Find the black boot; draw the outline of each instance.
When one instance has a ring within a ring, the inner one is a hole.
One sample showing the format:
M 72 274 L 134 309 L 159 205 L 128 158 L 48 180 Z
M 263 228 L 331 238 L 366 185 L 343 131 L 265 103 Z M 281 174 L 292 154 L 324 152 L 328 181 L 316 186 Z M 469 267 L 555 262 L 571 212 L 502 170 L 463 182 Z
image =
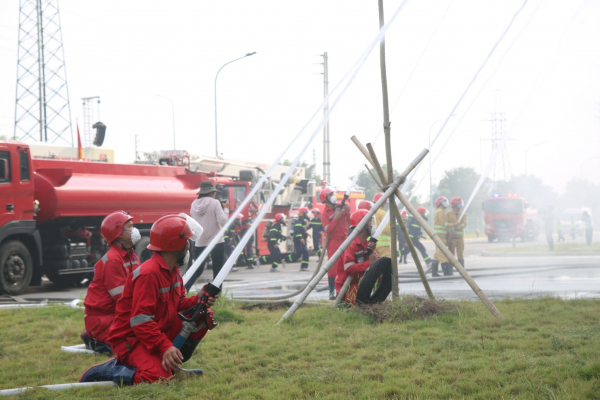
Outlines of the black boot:
M 452 276 L 453 274 L 453 265 L 448 262 L 442 264 L 442 269 L 444 273 L 444 276 Z
M 80 382 L 112 381 L 120 385 L 133 385 L 133 379 L 136 369 L 118 362 L 116 358 L 113 358 L 106 362 L 92 367 L 85 371 L 80 380 Z
M 439 264 L 438 261 L 433 261 L 431 267 L 432 277 L 436 277 L 440 276 L 438 273 L 438 268 Z
M 458 260 L 462 267 L 465 268 L 465 264 L 464 259 L 460 259 Z

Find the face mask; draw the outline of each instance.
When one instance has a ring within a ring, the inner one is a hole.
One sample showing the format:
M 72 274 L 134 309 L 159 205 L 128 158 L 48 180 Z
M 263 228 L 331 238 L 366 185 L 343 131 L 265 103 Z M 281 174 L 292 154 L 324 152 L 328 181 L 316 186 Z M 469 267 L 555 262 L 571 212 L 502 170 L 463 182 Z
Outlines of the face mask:
M 370 235 L 373 236 L 376 232 L 377 229 L 376 229 L 375 225 L 371 225 L 370 230 Z
M 461 202 L 462 203 L 458 203 L 456 207 L 457 207 L 458 210 L 462 210 L 464 206 L 465 205 Z
M 329 200 L 330 203 L 334 205 L 337 204 L 337 200 L 336 196 L 332 195 L 333 196 L 330 196 L 328 200 Z
M 133 244 L 134 245 L 140 241 L 141 239 L 141 235 L 138 229 L 134 227 L 130 232 L 131 236 L 131 240 Z
M 441 203 L 441 205 L 443 208 L 447 208 L 448 206 L 448 202 L 447 200 L 443 200 Z

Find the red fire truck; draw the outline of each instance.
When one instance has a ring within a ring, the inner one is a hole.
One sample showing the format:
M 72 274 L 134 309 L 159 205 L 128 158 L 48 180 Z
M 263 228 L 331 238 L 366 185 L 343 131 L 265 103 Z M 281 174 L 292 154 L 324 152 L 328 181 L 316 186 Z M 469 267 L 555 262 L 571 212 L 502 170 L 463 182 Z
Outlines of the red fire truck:
M 488 242 L 493 242 L 496 238 L 500 241 L 507 241 L 513 238 L 519 238 L 524 242 L 528 240 L 536 240 L 539 234 L 539 225 L 537 209 L 530 207 L 528 203 L 517 194 L 510 194 L 504 195 L 496 194 L 492 194 L 484 201 L 483 208 L 484 210 L 485 232 L 488 238 Z
M 23 293 L 29 285 L 40 285 L 43 275 L 58 283 L 80 282 L 93 271 L 93 266 L 107 248 L 100 234 L 100 224 L 104 217 L 113 211 L 122 210 L 130 212 L 143 237 L 136 246 L 136 252 L 142 261 L 148 258 L 149 230 L 153 222 L 164 215 L 182 212 L 189 213 L 191 203 L 195 198 L 201 180 L 212 180 L 221 190 L 221 197 L 230 199 L 231 210 L 249 194 L 251 185 L 255 182 L 261 171 L 260 167 L 242 169 L 237 167 L 238 176 L 224 176 L 223 172 L 232 166 L 219 159 L 205 168 L 191 162 L 181 166 L 116 164 L 69 160 L 32 158 L 28 144 L 12 141 L 0 141 L 0 292 L 15 295 Z M 296 197 L 311 194 L 315 184 L 303 179 L 303 169 L 290 180 L 269 212 L 268 217 L 278 212 L 288 213 Z M 274 179 L 269 179 L 253 199 L 259 208 L 274 187 Z M 249 205 L 242 211 L 247 217 Z

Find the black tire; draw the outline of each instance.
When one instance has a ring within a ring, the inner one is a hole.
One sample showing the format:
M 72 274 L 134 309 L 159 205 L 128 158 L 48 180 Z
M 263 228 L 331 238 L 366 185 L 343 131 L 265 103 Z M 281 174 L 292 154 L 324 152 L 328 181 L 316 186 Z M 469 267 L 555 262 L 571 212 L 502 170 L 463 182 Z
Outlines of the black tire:
M 150 243 L 150 238 L 147 236 L 142 236 L 142 237 L 139 242 L 135 245 L 135 252 L 140 261 L 140 263 L 143 263 L 152 257 L 153 253 L 153 251 L 147 249 L 147 247 Z
M 363 277 L 360 282 L 357 293 L 356 300 L 357 304 L 374 304 L 384 302 L 392 290 L 392 263 L 390 258 L 386 257 L 382 257 L 377 260 L 369 269 Z M 374 286 L 379 282 L 377 288 Z M 378 280 L 381 276 L 381 281 Z
M 23 293 L 28 287 L 31 281 L 33 272 L 33 267 L 31 257 L 28 250 L 25 245 L 18 241 L 9 241 L 0 246 L 0 294 L 19 295 Z
M 491 243 L 494 241 L 494 237 L 492 236 L 487 236 L 488 242 Z

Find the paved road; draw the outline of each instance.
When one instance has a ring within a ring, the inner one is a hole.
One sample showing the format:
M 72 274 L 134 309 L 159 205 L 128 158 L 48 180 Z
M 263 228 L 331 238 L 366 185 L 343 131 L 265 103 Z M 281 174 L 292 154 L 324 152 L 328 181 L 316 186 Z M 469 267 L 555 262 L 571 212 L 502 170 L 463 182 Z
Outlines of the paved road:
M 551 295 L 565 297 L 600 297 L 600 256 L 574 256 L 489 258 L 480 255 L 483 250 L 502 246 L 513 246 L 509 243 L 489 243 L 484 240 L 467 240 L 465 260 L 467 269 L 482 289 L 491 299 L 509 297 L 531 297 Z M 313 273 L 299 272 L 299 264 L 288 264 L 287 268 L 278 273 L 269 272 L 270 266 L 263 266 L 250 270 L 243 268 L 230 274 L 224 284 L 224 290 L 229 298 L 232 294 L 234 298 L 276 296 L 292 293 L 303 287 Z M 448 299 L 475 299 L 476 297 L 465 281 L 457 274 L 451 278 L 430 278 L 430 284 L 437 297 Z M 41 287 L 32 289 L 21 297 L 29 299 L 71 300 L 85 297 L 86 287 L 68 288 L 61 288 L 45 280 Z M 400 292 L 426 296 L 416 271 L 415 266 L 409 256 L 409 263 L 400 265 Z M 327 290 L 313 292 L 308 299 L 326 300 L 328 296 Z M 197 282 L 198 286 L 212 277 L 212 271 L 207 270 Z M 312 257 L 309 268 L 312 272 L 316 266 L 316 257 Z M 426 247 L 431 255 L 433 247 L 432 241 L 425 241 Z M 318 288 L 326 288 L 326 278 L 319 283 Z M 530 244 L 517 244 L 517 246 Z

